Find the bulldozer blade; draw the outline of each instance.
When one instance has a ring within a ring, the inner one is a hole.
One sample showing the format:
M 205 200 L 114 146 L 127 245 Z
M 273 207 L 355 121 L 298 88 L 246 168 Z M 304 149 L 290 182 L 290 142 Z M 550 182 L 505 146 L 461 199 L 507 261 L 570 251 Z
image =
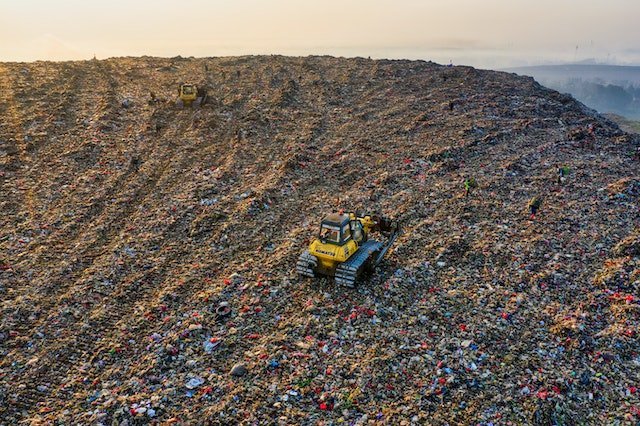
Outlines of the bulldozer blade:
M 399 232 L 399 226 L 397 221 L 383 216 L 371 216 L 376 223 L 376 228 L 375 230 L 388 237 L 395 233 Z
M 195 102 L 194 100 L 193 102 L 193 106 L 199 107 L 205 104 L 207 100 L 207 96 L 205 95 L 206 96 L 196 98 Z
M 384 257 L 389 249 L 393 244 L 397 238 L 400 232 L 398 228 L 396 228 L 396 230 L 392 232 L 387 241 L 382 248 L 379 253 L 374 262 L 374 267 L 377 267 L 382 261 Z

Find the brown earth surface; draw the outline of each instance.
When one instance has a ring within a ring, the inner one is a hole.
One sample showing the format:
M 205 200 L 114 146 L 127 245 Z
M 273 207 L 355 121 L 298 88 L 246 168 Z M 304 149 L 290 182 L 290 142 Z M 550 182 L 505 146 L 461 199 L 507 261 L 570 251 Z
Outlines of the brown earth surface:
M 639 230 L 640 160 L 634 156 L 640 141 L 574 100 L 517 75 L 423 62 L 313 57 L 272 57 L 189 58 L 120 58 L 99 61 L 0 63 L 0 424 L 340 424 L 636 424 L 640 419 L 640 234 Z M 357 208 L 399 218 L 404 231 L 375 274 L 353 290 L 338 287 L 329 279 L 298 279 L 294 263 L 313 237 L 324 213 Z M 174 104 L 179 82 L 207 84 L 210 100 L 200 108 L 178 109 Z M 526 204 L 535 195 L 543 200 L 538 216 L 531 221 Z M 556 183 L 558 165 L 567 165 L 571 172 L 564 183 Z M 479 185 L 465 198 L 463 181 L 472 176 Z M 223 318 L 215 313 L 220 302 L 228 302 L 232 312 Z

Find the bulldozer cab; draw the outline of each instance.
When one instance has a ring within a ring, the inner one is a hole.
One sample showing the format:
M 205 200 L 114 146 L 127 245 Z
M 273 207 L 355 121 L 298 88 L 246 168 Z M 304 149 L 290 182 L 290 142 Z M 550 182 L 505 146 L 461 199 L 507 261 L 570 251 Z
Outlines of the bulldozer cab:
M 345 244 L 351 237 L 351 228 L 348 215 L 332 214 L 322 219 L 319 236 L 320 240 L 324 243 L 329 243 L 339 245 Z
M 187 98 L 191 98 L 195 99 L 197 91 L 197 87 L 195 85 L 191 84 L 182 84 L 180 87 L 180 97 L 184 99 Z
M 195 94 L 196 91 L 194 86 L 190 85 L 184 85 L 180 88 L 182 89 L 182 94 L 185 95 L 190 95 Z

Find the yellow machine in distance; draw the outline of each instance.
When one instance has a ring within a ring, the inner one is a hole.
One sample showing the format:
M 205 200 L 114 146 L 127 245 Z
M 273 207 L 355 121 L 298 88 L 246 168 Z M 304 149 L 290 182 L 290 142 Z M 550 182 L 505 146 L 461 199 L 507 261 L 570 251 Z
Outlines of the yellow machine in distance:
M 197 106 L 203 105 L 207 99 L 207 90 L 194 84 L 180 84 L 178 90 L 179 95 L 177 103 L 179 107 L 190 106 L 194 105 Z
M 356 280 L 365 273 L 373 271 L 383 259 L 386 253 L 397 237 L 400 230 L 396 221 L 383 217 L 367 214 L 362 216 L 355 213 L 334 213 L 327 216 L 322 220 L 318 236 L 300 256 L 297 265 L 297 271 L 301 276 L 314 277 L 318 274 L 334 276 L 336 283 L 350 287 L 355 286 Z M 368 238 L 371 232 L 377 232 L 386 237 L 387 241 L 383 243 Z

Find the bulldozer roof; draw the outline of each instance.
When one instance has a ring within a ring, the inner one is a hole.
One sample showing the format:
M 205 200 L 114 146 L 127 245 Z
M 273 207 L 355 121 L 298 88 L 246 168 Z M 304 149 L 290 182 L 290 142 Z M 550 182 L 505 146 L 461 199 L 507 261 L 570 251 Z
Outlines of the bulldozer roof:
M 347 214 L 332 213 L 328 215 L 322 220 L 322 223 L 325 223 L 337 226 L 340 226 L 345 223 L 349 221 L 349 215 Z

